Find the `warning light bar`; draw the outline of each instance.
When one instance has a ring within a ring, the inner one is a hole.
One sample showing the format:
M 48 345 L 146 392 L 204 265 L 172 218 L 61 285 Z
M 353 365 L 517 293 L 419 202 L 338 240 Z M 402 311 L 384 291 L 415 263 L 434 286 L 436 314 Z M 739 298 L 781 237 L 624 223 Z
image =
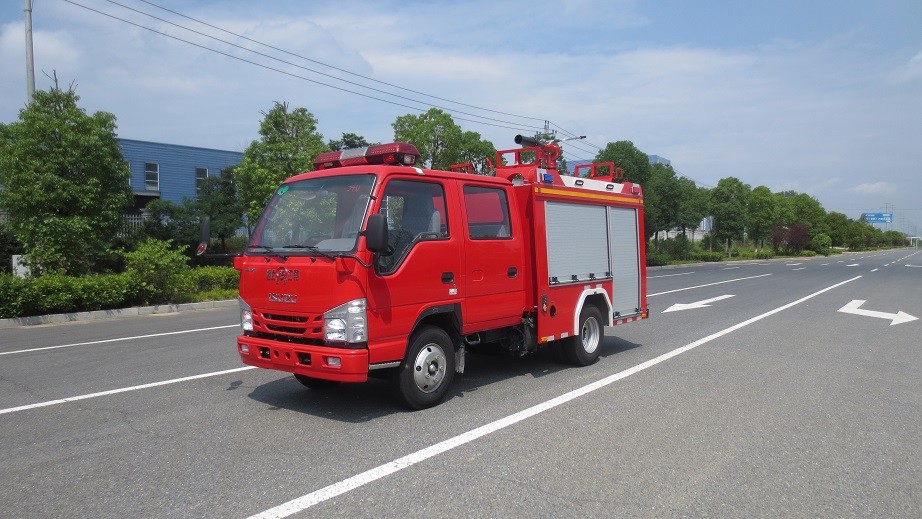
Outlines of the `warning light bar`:
M 420 154 L 417 148 L 410 143 L 392 143 L 375 145 L 364 148 L 356 148 L 319 154 L 314 161 L 315 170 L 358 165 L 374 165 L 378 164 L 412 166 L 416 163 Z

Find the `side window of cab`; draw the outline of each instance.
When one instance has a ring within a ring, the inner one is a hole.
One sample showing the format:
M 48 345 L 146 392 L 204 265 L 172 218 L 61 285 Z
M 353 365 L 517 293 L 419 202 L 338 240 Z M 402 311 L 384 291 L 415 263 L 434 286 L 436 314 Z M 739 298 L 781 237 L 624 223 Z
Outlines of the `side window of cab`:
M 473 240 L 483 240 L 510 239 L 512 235 L 509 212 L 508 202 L 505 190 L 501 188 L 471 185 L 465 185 L 463 189 L 465 211 L 467 215 L 469 237 Z
M 385 189 L 379 212 L 385 216 L 388 224 L 388 253 L 379 254 L 376 261 L 376 267 L 379 273 L 386 274 L 396 270 L 417 242 L 431 240 L 441 240 L 449 238 L 444 186 L 436 182 L 407 180 L 392 180 Z

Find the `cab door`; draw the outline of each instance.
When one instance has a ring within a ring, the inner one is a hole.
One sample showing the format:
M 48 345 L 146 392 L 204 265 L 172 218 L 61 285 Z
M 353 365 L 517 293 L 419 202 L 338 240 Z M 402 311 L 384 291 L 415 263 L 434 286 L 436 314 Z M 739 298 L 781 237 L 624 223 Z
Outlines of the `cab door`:
M 377 203 L 377 211 L 387 217 L 389 253 L 375 255 L 374 271 L 369 277 L 369 310 L 376 315 L 376 339 L 386 340 L 400 338 L 404 341 L 424 311 L 452 311 L 452 306 L 460 302 L 459 287 L 461 272 L 461 238 L 455 235 L 453 219 L 446 198 L 455 187 L 452 183 L 439 179 L 423 179 L 392 176 L 383 187 L 382 195 Z
M 464 217 L 464 235 L 463 258 L 464 277 L 462 310 L 466 333 L 488 329 L 520 324 L 524 309 L 525 296 L 524 267 L 524 254 L 522 244 L 522 231 L 511 221 L 509 208 L 511 193 L 503 186 L 462 182 L 460 192 Z

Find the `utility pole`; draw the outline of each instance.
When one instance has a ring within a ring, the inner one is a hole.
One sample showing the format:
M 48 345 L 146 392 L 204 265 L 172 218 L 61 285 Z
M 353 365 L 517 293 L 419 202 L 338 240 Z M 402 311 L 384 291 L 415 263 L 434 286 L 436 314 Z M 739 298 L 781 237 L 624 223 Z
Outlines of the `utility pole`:
M 25 23 L 26 53 L 26 69 L 27 91 L 27 101 L 29 105 L 33 100 L 35 89 L 34 59 L 33 54 L 32 27 L 32 4 L 31 0 L 24 0 Z

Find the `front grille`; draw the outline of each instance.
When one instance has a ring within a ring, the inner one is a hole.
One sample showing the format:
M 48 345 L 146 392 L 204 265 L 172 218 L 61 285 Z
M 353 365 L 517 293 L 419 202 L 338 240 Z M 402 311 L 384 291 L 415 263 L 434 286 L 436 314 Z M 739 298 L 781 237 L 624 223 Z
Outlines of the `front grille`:
M 303 335 L 307 329 L 303 328 L 299 328 L 280 326 L 270 324 L 266 324 L 266 328 L 274 332 L 288 333 L 293 334 Z
M 290 322 L 303 323 L 308 322 L 309 318 L 306 316 L 282 315 L 283 314 L 270 314 L 266 313 L 262 315 L 267 319 L 275 321 L 283 321 Z
M 275 340 L 305 344 L 323 344 L 323 314 L 298 314 L 280 313 L 276 311 L 266 313 L 254 311 L 254 331 L 269 335 Z

